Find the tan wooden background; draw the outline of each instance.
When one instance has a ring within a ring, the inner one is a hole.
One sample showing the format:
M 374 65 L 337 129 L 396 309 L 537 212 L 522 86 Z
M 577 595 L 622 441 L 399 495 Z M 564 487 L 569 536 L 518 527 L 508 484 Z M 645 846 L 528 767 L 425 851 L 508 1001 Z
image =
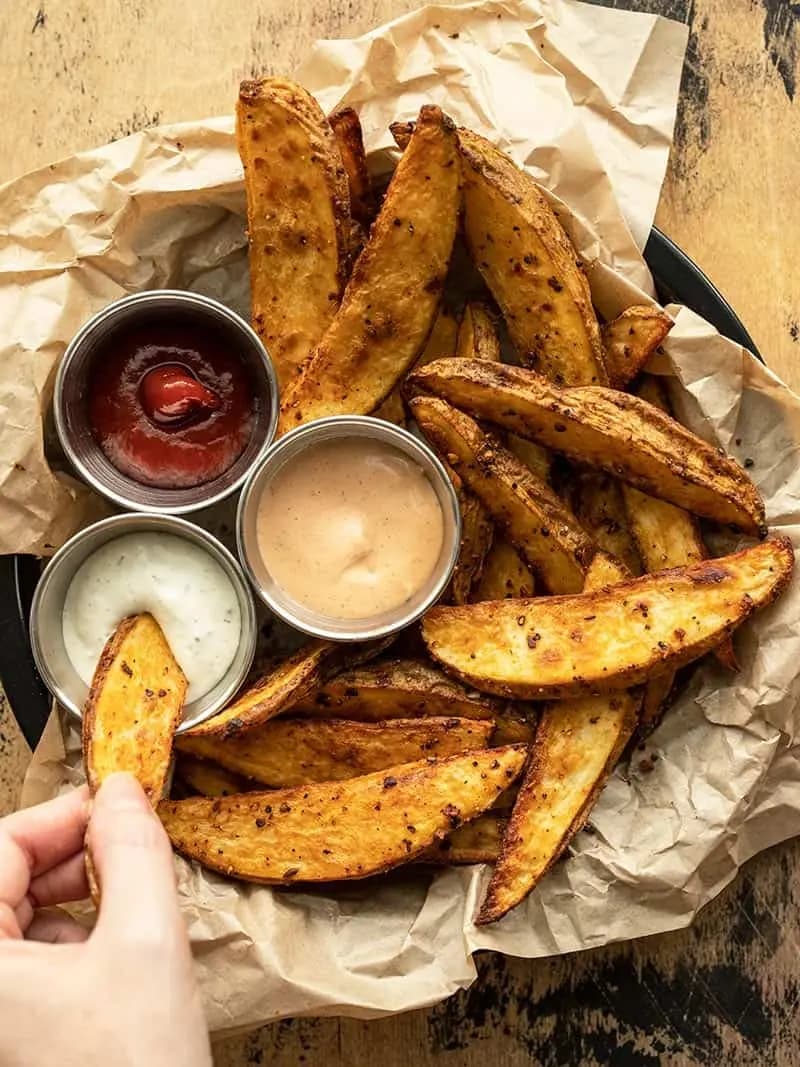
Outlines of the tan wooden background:
M 692 930 L 540 964 L 483 957 L 476 987 L 432 1010 L 372 1023 L 338 1020 L 288 1021 L 218 1045 L 217 1067 L 263 1064 L 333 1067 L 378 1063 L 382 1066 L 486 1067 L 632 1065 L 778 1064 L 793 1067 L 800 1062 L 800 1040 L 795 1023 L 800 1005 L 800 846 L 789 843 L 753 860 L 736 884 L 706 910 Z M 0 181 L 56 158 L 154 124 L 230 112 L 240 78 L 269 72 L 292 72 L 316 37 L 355 35 L 417 5 L 409 0 L 22 0 L 0 0 Z M 799 6 L 786 0 L 610 0 L 618 7 L 655 10 L 690 23 L 692 30 L 674 150 L 656 222 L 704 268 L 737 310 L 772 368 L 800 389 L 800 212 L 797 181 L 800 162 Z M 0 699 L 0 811 L 12 809 L 29 754 Z

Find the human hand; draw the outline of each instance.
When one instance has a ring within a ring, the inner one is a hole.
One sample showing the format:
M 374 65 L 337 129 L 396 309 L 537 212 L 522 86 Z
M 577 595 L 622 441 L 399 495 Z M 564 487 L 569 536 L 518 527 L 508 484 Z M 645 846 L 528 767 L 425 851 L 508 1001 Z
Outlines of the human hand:
M 194 977 L 188 938 L 178 908 L 171 849 L 164 831 L 138 783 L 128 774 L 115 774 L 106 779 L 92 804 L 88 834 L 94 863 L 103 890 L 97 925 L 90 933 L 64 913 L 39 910 L 88 896 L 83 849 L 90 803 L 85 789 L 0 819 L 0 1063 L 5 1067 L 101 1067 L 211 1067 L 207 1030 Z

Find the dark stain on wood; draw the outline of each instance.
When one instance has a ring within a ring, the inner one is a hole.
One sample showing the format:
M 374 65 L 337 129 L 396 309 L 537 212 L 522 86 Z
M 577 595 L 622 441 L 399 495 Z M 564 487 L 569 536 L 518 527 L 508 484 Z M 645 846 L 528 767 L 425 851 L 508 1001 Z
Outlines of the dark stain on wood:
M 157 111 L 150 112 L 147 107 L 135 110 L 129 118 L 119 123 L 109 134 L 109 141 L 115 141 L 146 128 L 158 125 L 161 120 L 161 113 Z
M 46 27 L 47 15 L 42 4 L 37 11 L 31 31 L 33 33 L 40 29 L 44 29 Z
M 760 0 L 765 12 L 763 32 L 765 46 L 770 60 L 780 76 L 789 101 L 794 101 L 797 84 L 798 60 L 798 22 L 800 22 L 800 3 L 787 2 L 787 0 Z

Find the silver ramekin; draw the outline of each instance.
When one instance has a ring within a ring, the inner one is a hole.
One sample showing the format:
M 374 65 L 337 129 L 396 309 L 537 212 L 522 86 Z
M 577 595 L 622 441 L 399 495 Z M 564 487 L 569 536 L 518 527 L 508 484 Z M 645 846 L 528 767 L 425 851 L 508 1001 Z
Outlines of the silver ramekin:
M 442 595 L 451 577 L 458 554 L 461 536 L 461 517 L 456 493 L 444 467 L 429 447 L 407 431 L 383 420 L 364 416 L 334 416 L 313 421 L 290 432 L 271 447 L 251 472 L 242 490 L 237 513 L 237 541 L 240 558 L 258 595 L 274 614 L 293 627 L 309 635 L 342 642 L 372 639 L 396 632 L 414 622 Z M 437 496 L 444 518 L 444 539 L 438 562 L 428 582 L 410 601 L 393 610 L 362 620 L 340 620 L 317 613 L 291 599 L 273 580 L 260 555 L 257 536 L 257 514 L 262 492 L 286 462 L 308 447 L 322 441 L 358 437 L 383 442 L 394 446 L 417 462 L 426 474 Z
M 208 693 L 186 705 L 178 734 L 213 716 L 227 704 L 242 685 L 251 667 L 256 649 L 257 627 L 254 602 L 246 579 L 234 556 L 209 533 L 190 522 L 174 517 L 146 514 L 122 514 L 99 521 L 74 535 L 50 560 L 36 588 L 30 613 L 30 638 L 35 662 L 46 685 L 56 700 L 75 716 L 80 717 L 89 690 L 70 662 L 63 640 L 62 621 L 64 602 L 72 578 L 85 559 L 104 544 L 122 535 L 137 532 L 162 532 L 181 537 L 200 546 L 218 562 L 234 586 L 240 609 L 242 631 L 239 647 L 225 675 Z
M 278 382 L 270 357 L 257 335 L 240 316 L 215 300 L 192 292 L 173 290 L 154 290 L 127 296 L 110 304 L 91 318 L 72 339 L 59 366 L 55 383 L 53 406 L 56 429 L 64 451 L 79 475 L 95 490 L 125 509 L 169 515 L 184 514 L 215 504 L 235 492 L 245 479 L 251 466 L 273 440 L 278 416 Z M 232 347 L 239 353 L 252 374 L 257 404 L 255 423 L 250 440 L 242 453 L 230 468 L 217 478 L 196 487 L 169 489 L 145 486 L 117 470 L 105 455 L 92 434 L 87 415 L 87 378 L 95 353 L 122 326 L 166 315 L 173 321 L 181 318 L 207 324 L 229 337 Z

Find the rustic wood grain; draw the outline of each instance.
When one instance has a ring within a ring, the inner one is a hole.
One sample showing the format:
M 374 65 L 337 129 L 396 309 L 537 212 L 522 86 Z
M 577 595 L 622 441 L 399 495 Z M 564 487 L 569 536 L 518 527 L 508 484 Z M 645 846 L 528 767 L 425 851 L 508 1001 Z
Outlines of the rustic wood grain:
M 341 1067 L 378 1062 L 384 1067 L 523 1067 L 594 1067 L 601 1064 L 677 1067 L 773 1065 L 791 1067 L 800 1062 L 800 1039 L 795 1022 L 800 1006 L 800 847 L 791 843 L 757 857 L 690 930 L 557 960 L 534 963 L 484 955 L 479 961 L 480 979 L 473 988 L 430 1011 L 369 1023 L 346 1020 L 291 1020 L 217 1045 L 216 1066 Z M 411 0 L 248 0 L 196 0 L 191 4 L 169 0 L 17 0 L 0 4 L 0 181 L 55 158 L 153 124 L 228 112 L 242 76 L 294 69 L 316 37 L 354 35 L 417 5 Z M 739 313 L 771 366 L 796 387 L 800 387 L 800 271 L 796 265 L 800 240 L 796 176 L 800 131 L 799 6 L 786 0 L 618 0 L 613 6 L 658 11 L 691 24 L 691 37 L 674 148 L 657 221 L 709 274 Z M 0 705 L 0 812 L 13 807 L 27 752 L 11 719 Z

